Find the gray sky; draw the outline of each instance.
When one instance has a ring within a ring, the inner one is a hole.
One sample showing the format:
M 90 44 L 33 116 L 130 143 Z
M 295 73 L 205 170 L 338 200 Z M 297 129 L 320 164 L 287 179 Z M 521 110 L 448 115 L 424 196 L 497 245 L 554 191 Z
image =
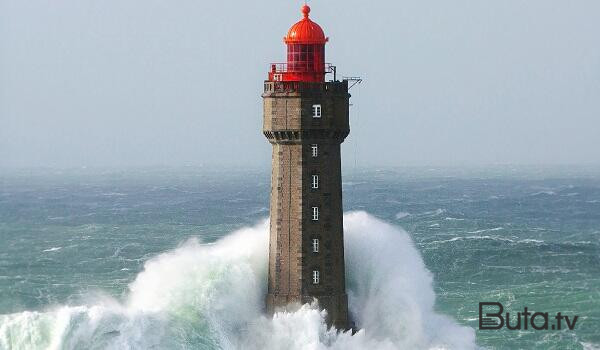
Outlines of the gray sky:
M 282 39 L 290 26 L 300 18 L 301 1 L 105 0 L 0 0 L 0 167 L 48 166 L 53 167 L 230 164 L 269 166 L 271 148 L 261 133 L 262 103 L 260 95 L 269 62 L 283 62 L 286 53 Z M 311 0 L 312 18 L 322 25 L 330 39 L 327 49 L 328 61 L 335 63 L 343 75 L 361 75 L 366 81 L 352 91 L 351 134 L 343 148 L 345 165 L 446 165 L 511 163 L 515 164 L 600 163 L 600 0 L 397 1 Z

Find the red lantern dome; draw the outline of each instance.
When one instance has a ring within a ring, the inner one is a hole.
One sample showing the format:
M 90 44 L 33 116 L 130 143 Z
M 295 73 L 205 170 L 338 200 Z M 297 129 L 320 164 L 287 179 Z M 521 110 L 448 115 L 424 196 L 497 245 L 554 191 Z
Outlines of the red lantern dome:
M 311 82 L 324 82 L 326 72 L 325 53 L 325 44 L 329 41 L 325 35 L 323 29 L 309 18 L 311 8 L 307 5 L 303 5 L 302 12 L 304 18 L 292 26 L 283 40 L 287 45 L 287 63 L 283 64 L 272 64 L 269 76 L 269 81 L 288 81 Z
M 289 30 L 287 36 L 283 39 L 286 44 L 296 43 L 311 44 L 325 44 L 328 40 L 325 36 L 323 29 L 316 23 L 309 19 L 310 8 L 307 4 L 302 7 L 302 12 L 304 16 L 302 20 L 293 25 Z

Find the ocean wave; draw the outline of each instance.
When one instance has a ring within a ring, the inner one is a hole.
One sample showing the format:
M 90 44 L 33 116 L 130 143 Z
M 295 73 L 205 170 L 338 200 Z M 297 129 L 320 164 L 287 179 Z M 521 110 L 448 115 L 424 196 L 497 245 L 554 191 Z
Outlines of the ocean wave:
M 420 214 L 422 216 L 438 216 L 447 212 L 447 210 L 445 209 L 439 208 L 437 209 L 432 211 L 428 211 Z
M 62 247 L 53 247 L 51 248 L 47 248 L 49 249 L 42 250 L 42 252 L 53 252 L 58 251 L 62 249 Z
M 411 216 L 411 214 L 406 212 L 398 212 L 395 217 L 398 220 Z
M 579 343 L 582 345 L 584 350 L 600 350 L 600 345 L 592 343 L 584 342 Z
M 530 266 L 529 268 L 530 272 L 535 273 L 540 273 L 544 274 L 549 273 L 555 273 L 566 274 L 571 273 L 574 271 L 571 269 L 569 269 L 565 267 L 558 267 L 538 266 Z
M 108 192 L 104 193 L 101 193 L 102 196 L 109 197 L 122 197 L 127 196 L 127 194 L 118 192 Z
M 502 227 L 494 227 L 496 228 L 487 229 L 475 230 L 477 231 L 472 231 L 466 232 L 470 234 L 475 234 L 479 233 L 488 232 L 499 231 L 505 229 Z
M 149 260 L 133 282 L 122 300 L 106 297 L 97 297 L 86 305 L 76 306 L 63 305 L 41 312 L 25 312 L 0 316 L 0 348 L 7 349 L 282 349 L 292 350 L 319 349 L 475 349 L 475 333 L 472 328 L 461 326 L 448 317 L 434 312 L 435 295 L 432 286 L 432 277 L 407 233 L 362 212 L 345 214 L 347 278 L 350 311 L 356 324 L 361 330 L 355 334 L 326 328 L 325 315 L 315 304 L 305 305 L 295 312 L 282 312 L 270 318 L 263 314 L 266 289 L 268 242 L 268 222 L 263 222 L 254 227 L 239 230 L 211 245 L 205 245 L 192 239 L 180 247 Z
M 552 196 L 556 195 L 556 192 L 548 190 L 546 191 L 540 191 L 530 194 L 530 196 L 538 196 L 543 195 Z
M 450 243 L 459 241 L 474 240 L 490 240 L 495 241 L 506 242 L 516 244 L 541 244 L 546 243 L 541 240 L 531 239 L 527 239 L 517 240 L 509 238 L 497 236 L 482 235 L 480 236 L 464 236 L 454 237 L 450 239 L 444 240 L 437 240 L 423 243 L 427 245 Z M 480 231 L 468 232 L 471 233 L 475 233 Z
M 489 235 L 473 235 L 471 236 L 460 236 L 442 240 L 435 240 L 421 243 L 425 246 L 444 244 L 463 241 L 469 241 L 471 240 L 476 241 L 480 240 L 483 241 L 487 240 L 507 243 L 517 245 L 521 244 L 526 245 L 545 246 L 549 246 L 553 245 L 566 248 L 585 248 L 589 246 L 597 245 L 597 243 L 590 241 L 578 241 L 550 242 L 538 239 L 517 239 L 499 236 Z M 574 255 L 571 253 L 547 253 L 554 256 L 563 255 Z M 579 255 L 582 252 L 578 252 Z

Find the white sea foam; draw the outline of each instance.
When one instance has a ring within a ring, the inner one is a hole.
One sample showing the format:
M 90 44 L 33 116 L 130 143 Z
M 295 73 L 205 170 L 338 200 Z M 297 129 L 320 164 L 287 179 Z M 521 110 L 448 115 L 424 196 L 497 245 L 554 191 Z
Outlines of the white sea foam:
M 62 249 L 62 247 L 51 247 L 53 248 L 49 248 L 42 251 L 43 252 L 53 252 L 58 251 Z
M 465 219 L 463 218 L 459 218 L 447 217 L 443 220 L 450 221 L 465 221 Z
M 445 211 L 447 210 L 440 208 L 437 209 L 433 211 L 428 211 L 421 214 L 421 215 L 426 216 L 436 216 L 440 215 L 447 212 Z
M 254 227 L 240 230 L 211 245 L 204 245 L 196 240 L 190 240 L 180 247 L 150 260 L 132 283 L 124 300 L 120 301 L 108 297 L 98 298 L 84 306 L 60 306 L 44 312 L 24 312 L 0 317 L 0 349 L 7 349 L 213 349 L 311 349 L 475 349 L 475 330 L 459 325 L 448 317 L 433 312 L 435 297 L 432 286 L 432 276 L 406 233 L 363 212 L 345 214 L 347 277 L 350 310 L 360 331 L 354 335 L 327 328 L 324 321 L 325 314 L 314 305 L 306 305 L 296 312 L 276 314 L 273 318 L 263 315 L 267 267 L 268 223 L 264 222 Z
M 473 231 L 468 232 L 466 233 L 473 234 L 474 234 L 486 232 L 490 232 L 502 230 L 505 228 L 501 227 L 497 227 L 495 228 L 488 229 L 484 229 Z
M 541 191 L 530 194 L 530 196 L 538 196 L 543 195 L 552 196 L 556 195 L 556 192 L 547 190 L 543 191 Z
M 498 236 L 482 235 L 477 236 L 460 236 L 445 240 L 437 240 L 424 243 L 427 245 L 438 244 L 450 243 L 459 241 L 472 240 L 489 240 L 502 242 L 506 242 L 516 244 L 544 244 L 545 242 L 541 240 L 531 239 L 516 240 L 509 238 Z M 489 231 L 494 231 L 493 229 L 491 230 L 483 230 L 471 232 L 470 233 L 484 232 Z
M 600 350 L 600 345 L 591 343 L 581 342 L 581 346 L 582 345 L 584 350 Z
M 395 217 L 397 220 L 405 218 L 411 215 L 410 213 L 404 212 L 398 212 Z

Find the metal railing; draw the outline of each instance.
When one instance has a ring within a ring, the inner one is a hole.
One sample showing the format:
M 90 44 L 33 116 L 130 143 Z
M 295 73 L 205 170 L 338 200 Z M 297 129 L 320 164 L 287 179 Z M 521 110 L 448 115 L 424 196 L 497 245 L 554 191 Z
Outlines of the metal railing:
M 270 65 L 269 78 L 270 81 L 285 81 L 298 80 L 323 81 L 327 74 L 333 73 L 334 81 L 336 80 L 336 67 L 330 63 L 326 63 L 319 67 L 315 67 L 313 63 L 303 62 L 290 62 L 288 63 L 273 63 Z
M 265 82 L 264 89 L 264 93 L 279 92 L 301 92 L 305 91 L 326 92 L 348 92 L 348 81 L 323 83 L 307 82 L 285 81 L 269 81 Z
M 269 69 L 269 73 L 322 73 L 326 74 L 333 73 L 335 68 L 331 63 L 325 63 L 323 66 L 323 71 L 318 70 L 314 65 L 313 62 L 305 61 L 299 61 L 301 62 L 283 63 L 271 63 Z

